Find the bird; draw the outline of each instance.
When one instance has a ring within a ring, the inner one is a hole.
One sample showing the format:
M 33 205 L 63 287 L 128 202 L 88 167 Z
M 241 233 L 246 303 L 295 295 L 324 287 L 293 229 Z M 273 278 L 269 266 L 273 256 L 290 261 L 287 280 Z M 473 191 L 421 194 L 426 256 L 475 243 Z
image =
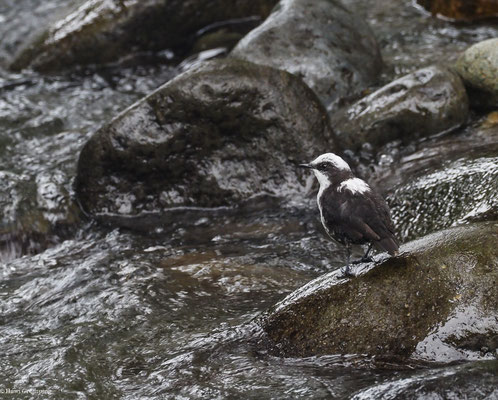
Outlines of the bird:
M 323 227 L 330 238 L 346 246 L 347 254 L 347 266 L 342 270 L 343 276 L 352 276 L 349 265 L 363 262 L 372 261 L 369 254 L 373 246 L 388 252 L 392 256 L 397 255 L 399 250 L 399 242 L 396 236 L 389 208 L 382 196 L 369 186 L 367 182 L 355 176 L 347 162 L 339 156 L 333 153 L 324 153 L 308 164 L 299 164 L 300 167 L 312 170 L 320 185 L 317 197 L 317 202 Z M 351 248 L 353 244 L 360 245 L 369 244 L 364 256 L 359 260 L 351 262 Z

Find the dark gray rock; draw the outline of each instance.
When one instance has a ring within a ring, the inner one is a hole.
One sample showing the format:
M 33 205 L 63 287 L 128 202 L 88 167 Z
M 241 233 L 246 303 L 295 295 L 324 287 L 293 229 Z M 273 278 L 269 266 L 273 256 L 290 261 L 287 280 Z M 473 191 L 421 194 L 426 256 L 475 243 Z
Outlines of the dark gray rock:
M 445 68 L 438 66 L 430 66 L 416 71 L 394 81 L 337 113 L 332 118 L 332 124 L 340 142 L 345 148 L 357 149 L 367 142 L 376 147 L 391 141 L 400 140 L 407 142 L 419 138 L 450 130 L 461 125 L 466 121 L 468 114 L 468 101 L 466 92 L 461 80 L 457 75 Z
M 494 38 L 476 44 L 467 49 L 459 58 L 456 63 L 455 68 L 458 73 L 462 78 L 469 91 L 469 97 L 472 105 L 478 107 L 495 109 L 498 105 L 498 38 Z
M 266 334 L 262 342 L 273 354 L 289 357 L 300 357 L 330 354 L 361 354 L 406 360 L 448 362 L 460 360 L 494 359 L 498 344 L 498 298 L 496 294 L 496 282 L 498 278 L 498 223 L 492 222 L 459 227 L 439 232 L 403 245 L 399 256 L 357 266 L 353 271 L 359 276 L 349 279 L 339 278 L 338 271 L 323 275 L 294 292 L 260 317 L 259 322 Z
M 267 195 L 290 199 L 303 195 L 307 190 L 305 175 L 296 167 L 296 163 L 309 159 L 325 149 L 335 149 L 326 112 L 313 92 L 299 79 L 287 72 L 238 60 L 218 60 L 199 65 L 180 75 L 128 109 L 93 135 L 80 154 L 76 183 L 77 194 L 83 208 L 94 214 L 117 213 L 121 215 L 136 215 L 141 212 L 162 210 L 185 206 L 218 207 L 239 205 L 256 195 Z
M 232 57 L 246 60 L 256 63 L 282 69 L 301 77 L 316 93 L 329 110 L 335 110 L 341 98 L 362 90 L 376 79 L 382 68 L 382 61 L 376 41 L 367 23 L 336 0 L 281 0 L 267 20 L 241 40 L 231 53 Z
M 200 0 L 180 1 L 168 0 L 128 1 L 114 0 L 92 0 L 86 2 L 76 10 L 54 24 L 45 32 L 22 48 L 11 64 L 11 69 L 18 70 L 28 67 L 44 72 L 62 70 L 75 65 L 100 64 L 115 61 L 122 57 L 137 51 L 155 51 L 165 49 L 182 49 L 191 45 L 196 32 L 207 25 L 230 19 L 256 15 L 264 18 L 268 15 L 277 0 L 257 0 L 251 1 L 227 0 L 204 1 Z

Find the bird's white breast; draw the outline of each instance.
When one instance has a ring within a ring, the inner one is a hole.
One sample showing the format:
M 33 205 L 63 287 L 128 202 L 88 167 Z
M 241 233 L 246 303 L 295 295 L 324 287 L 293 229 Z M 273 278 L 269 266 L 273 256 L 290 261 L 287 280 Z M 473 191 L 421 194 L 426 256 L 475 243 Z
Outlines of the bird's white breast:
M 344 190 L 348 190 L 349 191 L 353 194 L 363 194 L 367 192 L 371 191 L 371 189 L 367 183 L 361 179 L 357 178 L 352 178 L 344 181 L 338 186 L 337 190 L 341 192 Z
M 320 200 L 324 191 L 329 187 L 331 183 L 327 176 L 319 171 L 315 170 L 313 171 L 319 183 L 320 187 L 317 196 L 317 203 L 320 213 L 321 221 L 327 233 L 330 235 L 330 233 L 325 222 L 325 221 Z

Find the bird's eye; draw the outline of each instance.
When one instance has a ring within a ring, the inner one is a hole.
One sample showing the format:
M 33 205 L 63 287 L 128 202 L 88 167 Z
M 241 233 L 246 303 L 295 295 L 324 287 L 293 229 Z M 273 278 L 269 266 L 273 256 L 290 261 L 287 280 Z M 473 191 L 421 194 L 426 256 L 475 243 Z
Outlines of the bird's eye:
M 319 169 L 322 170 L 326 170 L 327 166 L 326 163 L 322 163 L 320 164 L 319 165 Z

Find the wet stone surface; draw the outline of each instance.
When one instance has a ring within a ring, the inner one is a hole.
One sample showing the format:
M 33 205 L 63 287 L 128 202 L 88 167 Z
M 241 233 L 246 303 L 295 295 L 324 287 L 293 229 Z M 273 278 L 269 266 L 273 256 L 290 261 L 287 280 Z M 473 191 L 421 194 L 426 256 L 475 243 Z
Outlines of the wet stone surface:
M 393 399 L 401 397 L 405 399 L 416 400 L 431 398 L 460 398 L 491 399 L 497 396 L 496 388 L 492 388 L 498 377 L 498 361 L 483 361 L 469 365 L 456 365 L 448 368 L 419 372 L 408 378 L 395 379 L 381 384 L 375 385 L 365 390 L 361 390 L 353 396 L 351 400 L 368 400 L 374 398 L 380 398 Z
M 391 213 L 401 239 L 405 240 L 423 236 L 429 233 L 455 225 L 474 220 L 498 220 L 498 199 L 496 195 L 498 191 L 498 156 L 472 159 L 462 159 L 449 163 L 439 170 L 417 178 L 408 183 L 397 188 L 390 196 Z
M 454 129 L 466 122 L 468 111 L 468 104 L 467 95 L 463 84 L 458 76 L 446 68 L 437 66 L 430 66 L 416 71 L 392 82 L 358 101 L 352 105 L 332 115 L 331 122 L 340 144 L 345 148 L 357 150 L 366 143 L 376 148 L 391 141 L 398 140 L 407 143 L 416 139 Z
M 176 49 L 188 49 L 193 43 L 197 31 L 212 24 L 225 20 L 257 15 L 263 17 L 267 15 L 275 3 L 275 0 L 257 0 L 249 2 L 225 1 L 178 1 L 150 0 L 146 2 L 133 0 L 124 1 L 112 0 L 88 0 L 74 11 L 56 22 L 46 31 L 24 44 L 10 65 L 11 69 L 17 71 L 27 67 L 44 72 L 61 70 L 80 65 L 102 64 L 116 61 L 135 52 L 140 52 Z
M 498 329 L 498 302 L 496 296 L 496 288 L 498 253 L 495 242 L 498 238 L 498 223 L 493 222 L 450 229 L 401 245 L 399 256 L 390 258 L 380 257 L 375 262 L 362 264 L 353 269 L 354 278 L 343 278 L 339 271 L 323 275 L 294 292 L 266 312 L 258 322 L 266 333 L 260 342 L 273 354 L 286 357 L 300 357 L 333 354 L 367 354 L 387 359 L 409 359 L 439 362 L 448 362 L 460 360 L 493 359 L 497 348 L 496 333 Z
M 298 201 L 308 190 L 308 179 L 297 166 L 300 161 L 311 159 L 322 148 L 334 149 L 333 138 L 325 111 L 312 91 L 297 78 L 286 72 L 238 60 L 222 60 L 202 64 L 177 77 L 128 109 L 93 135 L 82 151 L 79 160 L 76 187 L 78 197 L 83 207 L 92 214 L 107 214 L 134 215 L 146 211 L 161 211 L 182 206 L 213 207 L 235 207 L 253 199 L 257 195 Z
M 229 56 L 282 69 L 301 77 L 316 93 L 328 110 L 336 110 L 340 101 L 345 97 L 361 91 L 376 80 L 382 68 L 382 59 L 374 36 L 365 21 L 338 1 L 322 0 L 282 0 L 263 24 L 246 35 L 237 45 Z

